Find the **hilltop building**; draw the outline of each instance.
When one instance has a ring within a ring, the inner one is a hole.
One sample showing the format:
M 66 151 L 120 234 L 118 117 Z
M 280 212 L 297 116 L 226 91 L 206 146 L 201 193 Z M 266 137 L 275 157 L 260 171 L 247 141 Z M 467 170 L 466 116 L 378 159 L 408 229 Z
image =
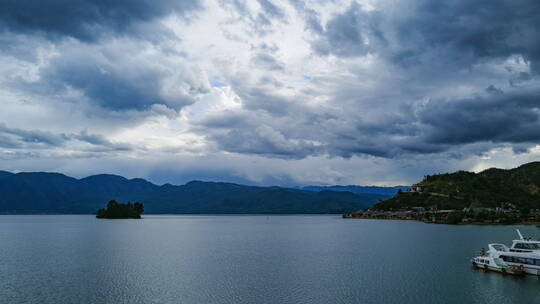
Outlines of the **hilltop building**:
M 421 185 L 419 184 L 413 184 L 409 190 L 409 192 L 421 192 L 422 190 Z

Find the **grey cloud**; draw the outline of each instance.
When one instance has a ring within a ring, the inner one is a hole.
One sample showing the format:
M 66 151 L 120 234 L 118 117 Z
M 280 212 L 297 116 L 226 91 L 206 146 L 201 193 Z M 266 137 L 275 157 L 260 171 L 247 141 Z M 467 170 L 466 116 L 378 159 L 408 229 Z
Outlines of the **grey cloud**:
M 247 33 L 251 36 L 262 36 L 266 35 L 272 31 L 272 24 L 273 20 L 281 22 L 287 23 L 287 17 L 283 9 L 270 0 L 257 0 L 261 9 L 257 12 L 253 12 L 243 1 L 233 0 L 235 1 L 228 1 L 220 0 L 219 2 L 222 7 L 231 11 L 239 16 L 239 19 L 231 19 L 230 22 L 241 22 L 246 24 L 248 29 Z M 233 36 L 229 38 L 236 40 Z
M 424 45 L 431 48 L 437 48 L 441 47 L 450 48 L 456 53 L 466 54 L 466 52 L 472 52 L 474 56 L 481 59 L 499 57 L 507 57 L 514 54 L 519 54 L 532 62 L 534 69 L 538 69 L 537 62 L 540 58 L 540 21 L 537 17 L 540 13 L 540 5 L 537 1 L 531 0 L 516 1 L 502 0 L 491 1 L 484 3 L 461 0 L 456 0 L 448 2 L 417 2 L 415 6 L 415 15 L 404 22 L 399 33 L 404 40 L 416 36 L 423 39 Z
M 509 84 L 513 87 L 516 87 L 523 83 L 524 83 L 532 79 L 532 76 L 528 73 L 524 72 L 520 72 L 517 76 L 509 80 Z
M 198 126 L 204 126 L 205 128 L 218 129 L 241 128 L 246 127 L 249 123 L 249 119 L 250 119 L 249 115 L 235 111 L 224 111 L 217 115 L 207 117 L 199 122 Z
M 68 139 L 67 135 L 61 134 L 57 135 L 50 132 L 37 130 L 26 130 L 15 128 L 11 128 L 0 122 L 0 133 L 3 133 L 5 138 L 6 135 L 13 137 L 8 141 L 3 141 L 4 143 L 9 142 L 8 147 L 11 146 L 16 145 L 17 142 L 33 144 L 42 144 L 48 146 L 62 146 Z
M 494 85 L 489 85 L 485 90 L 487 93 L 495 95 L 499 95 L 504 94 L 503 90 L 500 89 L 495 87 Z
M 234 129 L 223 132 L 218 132 L 210 135 L 210 139 L 217 143 L 220 149 L 227 151 L 241 153 L 283 158 L 303 158 L 307 156 L 317 154 L 317 147 L 302 139 L 298 140 L 287 138 L 280 132 L 266 125 L 261 125 L 251 129 Z
M 132 146 L 126 143 L 114 143 L 110 141 L 104 136 L 100 134 L 90 134 L 87 130 L 83 130 L 78 134 L 74 134 L 70 136 L 70 138 L 79 140 L 88 143 L 92 145 L 99 146 L 110 149 L 118 151 L 124 151 L 133 150 Z
M 366 119 L 358 106 L 342 110 L 330 108 L 311 108 L 284 101 L 276 104 L 272 96 L 266 91 L 260 88 L 256 94 L 250 89 L 241 97 L 246 102 L 243 113 L 232 111 L 224 112 L 207 120 L 199 122 L 199 133 L 204 134 L 222 150 L 239 153 L 262 155 L 281 158 L 300 158 L 316 155 L 324 155 L 349 158 L 355 155 L 367 155 L 385 158 L 401 158 L 408 155 L 444 154 L 452 158 L 465 158 L 471 155 L 478 155 L 495 148 L 509 146 L 516 152 L 521 152 L 532 144 L 540 142 L 540 93 L 539 89 L 502 91 L 493 86 L 491 89 L 481 90 L 474 97 L 461 99 L 432 99 L 426 102 L 411 102 L 395 109 L 389 109 L 377 119 Z M 239 93 L 244 89 L 237 88 Z
M 113 47 L 66 47 L 63 51 L 62 55 L 55 58 L 46 66 L 40 70 L 40 76 L 43 81 L 39 87 L 45 89 L 45 93 L 60 93 L 70 89 L 74 89 L 82 93 L 91 102 L 107 109 L 120 111 L 132 109 L 141 111 L 150 109 L 152 105 L 158 104 L 165 105 L 172 109 L 177 110 L 196 101 L 197 96 L 207 93 L 209 89 L 209 84 L 202 74 L 185 67 L 178 62 L 172 65 L 167 61 L 166 57 L 150 57 L 140 56 L 139 50 L 131 49 L 141 46 L 136 43 L 132 45 L 128 43 L 125 47 L 117 49 Z M 166 83 L 173 81 L 174 85 L 167 88 Z
M 362 10 L 358 3 L 353 3 L 347 11 L 329 20 L 325 27 L 324 33 L 321 34 L 321 38 L 313 42 L 313 47 L 317 52 L 325 55 L 330 54 L 335 54 L 338 56 L 350 57 L 351 56 L 365 55 L 370 52 L 376 51 L 380 44 L 386 44 L 385 38 L 379 26 L 379 22 L 380 14 L 373 12 L 369 13 Z M 320 32 L 320 28 L 314 27 L 314 32 Z
M 313 9 L 309 7 L 310 1 L 302 0 L 288 0 L 293 6 L 297 12 L 304 16 L 305 26 L 306 29 L 318 34 L 322 34 L 324 30 L 320 20 L 320 16 L 318 12 Z
M 540 142 L 540 91 L 536 89 L 531 91 L 524 91 L 484 96 L 479 96 L 475 98 L 459 100 L 444 100 L 432 101 L 418 111 L 418 119 L 424 126 L 424 138 L 427 142 L 452 144 L 453 145 L 485 141 L 513 143 Z
M 285 14 L 282 9 L 277 6 L 274 4 L 269 0 L 258 0 L 259 3 L 263 9 L 265 13 L 273 18 L 281 19 L 285 18 Z
M 512 146 L 512 150 L 514 154 L 527 154 L 534 145 L 535 144 L 515 144 L 513 145 Z
M 122 151 L 131 150 L 132 148 L 129 144 L 123 143 L 114 143 L 110 141 L 104 136 L 100 134 L 90 134 L 86 129 L 77 134 L 73 134 L 55 133 L 47 131 L 37 130 L 28 130 L 17 128 L 11 128 L 0 122 L 0 147 L 11 149 L 40 148 L 51 148 L 64 147 L 70 144 L 74 140 L 76 140 L 87 143 L 93 146 L 90 150 L 100 147 L 97 151 Z
M 512 55 L 521 55 L 530 62 L 535 71 L 540 70 L 540 17 L 540 4 L 534 0 L 515 1 L 499 0 L 484 2 L 458 0 L 439 2 L 410 0 L 397 3 L 386 1 L 379 3 L 380 10 L 364 11 L 358 4 L 353 4 L 343 13 L 335 16 L 329 20 L 319 38 L 313 42 L 313 49 L 322 54 L 334 54 L 340 56 L 362 56 L 368 53 L 374 53 L 385 57 L 400 65 L 408 66 L 423 64 L 438 60 L 460 66 L 467 65 L 492 58 L 506 58 Z
M 43 35 L 50 38 L 71 37 L 84 41 L 93 41 L 108 33 L 125 34 L 132 30 L 137 23 L 149 22 L 172 13 L 184 14 L 200 7 L 199 1 L 175 1 L 127 0 L 113 1 L 91 0 L 72 0 L 42 1 L 38 2 L 30 1 L 5 0 L 0 3 L 0 29 L 19 33 Z
M 280 88 L 284 86 L 284 83 L 269 75 L 265 75 L 260 78 L 258 83 L 262 86 L 269 85 L 273 86 L 277 88 Z
M 259 53 L 254 56 L 252 60 L 254 64 L 261 68 L 268 70 L 284 70 L 284 65 L 274 58 L 272 55 L 264 53 Z
M 244 111 L 227 111 L 209 116 L 202 120 L 196 122 L 193 131 L 205 136 L 209 140 L 216 145 L 218 149 L 231 152 L 281 158 L 292 158 L 297 159 L 319 154 L 324 151 L 312 140 L 307 132 L 304 119 L 299 117 L 295 120 L 285 116 L 278 116 L 267 110 L 248 110 Z M 291 107 L 285 107 L 285 111 Z
M 39 60 L 38 56 L 38 52 L 39 48 L 43 48 L 49 46 L 48 42 L 44 39 L 38 37 L 34 37 L 30 38 L 26 36 L 12 33 L 4 32 L 3 34 L 0 30 L 0 55 L 8 56 L 29 62 L 36 62 Z
M 348 130 L 338 125 L 334 126 L 332 134 L 325 141 L 334 154 L 347 157 L 356 154 L 365 154 L 391 158 L 403 155 L 446 153 L 455 157 L 466 157 L 472 154 L 479 154 L 499 146 L 509 145 L 516 151 L 521 151 L 533 144 L 540 142 L 540 93 L 538 89 L 514 91 L 504 93 L 494 88 L 470 98 L 460 99 L 431 100 L 426 103 L 412 103 L 402 109 L 389 113 L 386 118 L 373 124 L 356 123 L 356 130 Z
M 6 134 L 0 134 L 0 147 L 3 148 L 13 149 L 22 147 L 21 143 Z

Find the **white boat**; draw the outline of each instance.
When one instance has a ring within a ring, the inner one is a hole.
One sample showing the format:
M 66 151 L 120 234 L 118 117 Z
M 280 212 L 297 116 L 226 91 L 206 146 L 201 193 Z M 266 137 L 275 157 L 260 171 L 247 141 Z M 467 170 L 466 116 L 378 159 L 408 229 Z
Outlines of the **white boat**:
M 524 274 L 524 267 L 514 265 L 510 265 L 504 261 L 500 257 L 496 257 L 488 251 L 487 253 L 482 251 L 481 253 L 478 253 L 476 257 L 471 260 L 474 267 L 481 269 L 493 271 L 507 274 L 518 275 Z
M 488 251 L 483 255 L 479 255 L 472 260 L 476 267 L 497 271 L 499 271 L 493 268 L 505 268 L 499 265 L 505 265 L 514 269 L 520 269 L 527 274 L 540 275 L 540 242 L 529 238 L 524 238 L 521 234 L 518 229 L 519 240 L 514 240 L 510 248 L 503 244 L 492 243 L 488 245 Z

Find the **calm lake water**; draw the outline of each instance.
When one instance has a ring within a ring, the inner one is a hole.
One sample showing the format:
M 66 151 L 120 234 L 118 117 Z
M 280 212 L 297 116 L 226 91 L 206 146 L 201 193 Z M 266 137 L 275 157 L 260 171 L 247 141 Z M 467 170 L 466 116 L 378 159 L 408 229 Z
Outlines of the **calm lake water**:
M 469 260 L 475 251 L 489 242 L 509 243 L 516 235 L 514 228 L 519 227 L 524 234 L 540 236 L 540 229 L 533 226 L 454 226 L 426 224 L 408 221 L 345 220 L 337 216 L 147 216 L 142 220 L 98 220 L 88 215 L 54 215 L 22 216 L 2 215 L 0 219 L 0 303 L 291 303 L 540 303 L 540 279 L 533 276 L 518 278 L 471 269 Z

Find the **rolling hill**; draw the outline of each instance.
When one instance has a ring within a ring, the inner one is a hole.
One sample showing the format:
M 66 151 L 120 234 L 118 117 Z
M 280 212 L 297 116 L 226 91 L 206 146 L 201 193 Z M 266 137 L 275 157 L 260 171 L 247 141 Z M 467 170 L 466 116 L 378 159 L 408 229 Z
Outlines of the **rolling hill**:
M 436 204 L 439 209 L 461 209 L 467 207 L 486 207 L 491 208 L 500 207 L 504 203 L 511 203 L 524 212 L 533 209 L 540 208 L 540 162 L 531 162 L 512 169 L 503 169 L 491 168 L 478 173 L 463 171 L 452 173 L 427 176 L 419 183 L 422 189 L 422 193 L 412 193 L 404 192 L 376 204 L 371 208 L 379 210 L 394 210 L 407 207 L 430 207 Z

